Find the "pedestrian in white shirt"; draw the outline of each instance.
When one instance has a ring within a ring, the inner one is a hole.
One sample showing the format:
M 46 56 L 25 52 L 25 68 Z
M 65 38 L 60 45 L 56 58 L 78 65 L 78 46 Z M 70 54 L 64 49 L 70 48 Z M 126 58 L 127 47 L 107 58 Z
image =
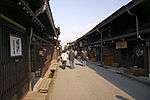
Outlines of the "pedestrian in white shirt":
M 62 54 L 61 53 L 62 63 L 62 68 L 65 69 L 68 58 L 68 55 L 64 50 Z
M 77 55 L 78 53 L 76 49 L 74 52 L 74 54 L 76 59 L 77 59 Z

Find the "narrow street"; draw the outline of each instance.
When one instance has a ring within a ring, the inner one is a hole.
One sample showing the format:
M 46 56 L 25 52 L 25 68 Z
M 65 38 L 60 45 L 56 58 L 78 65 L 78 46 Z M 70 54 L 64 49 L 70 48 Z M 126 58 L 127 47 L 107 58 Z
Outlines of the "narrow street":
M 55 80 L 54 85 L 52 92 L 53 93 L 49 93 L 49 95 L 48 100 L 149 100 L 150 98 L 150 94 L 149 89 L 150 91 L 150 86 L 146 85 L 130 79 L 124 76 L 111 72 L 106 69 L 100 67 L 93 64 L 87 64 L 90 65 L 87 67 L 83 67 L 79 65 L 76 65 L 74 69 L 67 68 L 64 70 L 60 68 L 58 69 L 57 76 Z
M 150 0 L 71 0 L 67 1 L 65 0 L 1 0 L 0 5 L 0 100 L 150 100 L 150 13 L 148 9 L 150 9 Z

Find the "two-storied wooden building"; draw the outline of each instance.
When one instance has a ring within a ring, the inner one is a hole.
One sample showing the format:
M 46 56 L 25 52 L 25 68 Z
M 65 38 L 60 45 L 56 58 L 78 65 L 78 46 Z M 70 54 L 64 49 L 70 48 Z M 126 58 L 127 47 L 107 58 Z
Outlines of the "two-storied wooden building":
M 46 64 L 51 60 L 51 55 L 53 54 L 54 48 L 57 42 L 58 41 L 54 39 L 54 37 L 58 38 L 58 29 L 55 27 L 50 8 L 49 1 L 50 0 L 1 0 L 0 3 L 0 100 L 9 100 L 14 97 L 19 99 L 22 96 L 29 90 L 29 83 L 31 83 L 31 72 L 34 73 L 39 70 L 41 71 L 41 74 L 44 74 L 47 68 L 45 68 Z
M 133 0 L 126 5 L 125 5 L 115 12 L 110 16 L 97 25 L 91 30 L 86 34 L 80 38 L 75 42 L 76 46 L 74 47 L 86 48 L 86 49 L 91 52 L 89 53 L 94 52 L 96 59 L 97 63 L 99 61 L 107 65 L 119 67 L 134 68 L 139 68 L 138 72 L 139 71 L 141 71 L 141 75 L 143 75 L 150 76 L 150 54 L 149 43 L 150 37 L 149 39 L 150 31 L 150 15 L 149 11 L 150 7 L 150 1 L 148 0 Z

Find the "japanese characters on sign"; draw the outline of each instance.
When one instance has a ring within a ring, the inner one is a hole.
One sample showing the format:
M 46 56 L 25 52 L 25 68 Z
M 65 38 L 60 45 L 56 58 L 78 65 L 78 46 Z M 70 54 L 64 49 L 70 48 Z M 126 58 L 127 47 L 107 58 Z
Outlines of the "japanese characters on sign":
M 13 56 L 21 56 L 22 54 L 22 45 L 21 38 L 13 36 L 10 35 L 10 55 Z

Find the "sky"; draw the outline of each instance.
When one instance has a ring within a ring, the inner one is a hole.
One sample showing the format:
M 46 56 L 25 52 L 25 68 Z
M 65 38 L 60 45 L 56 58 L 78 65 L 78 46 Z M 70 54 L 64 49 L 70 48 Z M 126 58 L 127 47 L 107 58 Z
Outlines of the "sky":
M 56 27 L 60 27 L 60 31 L 61 33 L 59 37 L 59 40 L 61 40 L 62 44 L 63 45 L 69 42 L 72 42 L 79 38 L 85 34 L 93 28 L 99 23 L 105 19 L 113 13 L 124 5 L 126 5 L 130 0 L 50 0 L 50 4 L 54 21 Z

